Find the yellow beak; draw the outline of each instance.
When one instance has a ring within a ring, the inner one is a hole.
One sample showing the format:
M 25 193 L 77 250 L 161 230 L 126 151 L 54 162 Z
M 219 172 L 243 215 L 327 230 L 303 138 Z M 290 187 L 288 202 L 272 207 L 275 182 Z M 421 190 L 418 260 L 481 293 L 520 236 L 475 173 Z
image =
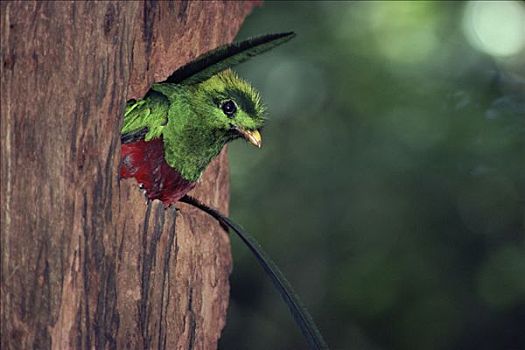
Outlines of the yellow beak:
M 261 148 L 262 144 L 262 138 L 260 132 L 257 130 L 250 130 L 238 129 L 238 130 L 243 137 L 249 142 L 255 146 L 259 148 Z

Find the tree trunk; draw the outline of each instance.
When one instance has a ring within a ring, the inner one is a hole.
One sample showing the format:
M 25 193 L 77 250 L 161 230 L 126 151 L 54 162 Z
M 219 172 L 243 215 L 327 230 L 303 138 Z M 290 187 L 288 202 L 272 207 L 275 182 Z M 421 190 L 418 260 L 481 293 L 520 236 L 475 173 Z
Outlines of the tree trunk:
M 215 349 L 225 320 L 229 289 L 228 280 L 231 264 L 229 239 L 220 226 L 198 211 L 180 204 L 180 213 L 173 208 L 165 210 L 157 200 L 148 206 L 135 181 L 119 181 L 120 131 L 123 108 L 127 99 L 142 97 L 153 82 L 163 80 L 174 70 L 202 53 L 233 39 L 253 4 L 234 2 L 31 2 L 1 3 L 1 196 L 1 349 L 56 348 L 106 348 Z M 225 152 L 209 168 L 192 195 L 226 212 L 228 205 L 228 174 Z

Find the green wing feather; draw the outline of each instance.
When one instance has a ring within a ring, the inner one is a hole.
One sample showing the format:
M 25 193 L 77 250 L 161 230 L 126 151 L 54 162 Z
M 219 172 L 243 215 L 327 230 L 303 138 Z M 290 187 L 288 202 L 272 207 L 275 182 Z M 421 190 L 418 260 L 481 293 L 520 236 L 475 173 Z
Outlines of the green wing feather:
M 121 141 L 124 143 L 133 142 L 143 138 L 147 141 L 160 136 L 162 129 L 167 123 L 168 110 L 170 104 L 168 99 L 162 94 L 155 92 L 151 92 L 143 99 L 138 101 L 132 100 L 128 102 L 125 109 L 123 125 L 121 131 Z
M 224 226 L 233 230 L 252 252 L 270 278 L 283 299 L 288 306 L 295 320 L 308 342 L 310 348 L 315 350 L 328 349 L 328 346 L 324 340 L 313 319 L 293 289 L 291 285 L 277 266 L 267 254 L 263 250 L 254 237 L 242 229 L 228 218 L 215 209 L 209 207 L 192 197 L 186 195 L 180 201 L 196 207 L 202 210 L 217 220 Z
M 292 39 L 296 34 L 293 32 L 281 33 L 263 35 L 240 42 L 222 46 L 204 54 L 188 64 L 175 71 L 164 83 L 182 84 L 189 85 L 199 83 L 224 70 L 246 61 L 255 56 L 265 52 Z

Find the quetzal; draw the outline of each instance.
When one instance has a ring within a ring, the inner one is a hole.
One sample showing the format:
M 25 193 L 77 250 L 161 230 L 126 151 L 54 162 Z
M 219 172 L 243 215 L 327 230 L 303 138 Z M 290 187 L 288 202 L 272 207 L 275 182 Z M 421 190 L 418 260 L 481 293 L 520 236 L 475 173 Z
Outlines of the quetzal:
M 179 201 L 189 203 L 203 210 L 236 232 L 254 254 L 274 283 L 309 343 L 312 349 L 326 349 L 327 346 L 308 312 L 304 307 L 283 274 L 252 237 L 229 219 L 217 211 L 186 195 L 195 185 L 204 170 L 228 142 L 238 138 L 243 138 L 257 147 L 261 147 L 261 129 L 264 123 L 264 108 L 258 93 L 251 85 L 237 76 L 230 68 L 293 38 L 295 33 L 282 33 L 261 36 L 238 43 L 224 46 L 205 54 L 174 72 L 166 81 L 154 84 L 144 98 L 127 102 L 121 131 L 122 155 L 120 174 L 122 178 L 135 178 L 149 200 L 160 199 L 167 207 Z

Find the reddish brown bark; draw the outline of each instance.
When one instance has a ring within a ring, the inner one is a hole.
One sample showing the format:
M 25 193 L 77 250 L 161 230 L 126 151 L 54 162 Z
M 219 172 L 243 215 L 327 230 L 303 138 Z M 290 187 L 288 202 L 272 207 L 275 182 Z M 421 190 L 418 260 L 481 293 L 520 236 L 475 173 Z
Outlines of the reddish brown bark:
M 120 156 L 119 130 L 124 103 L 128 99 L 142 96 L 152 82 L 163 80 L 174 70 L 204 52 L 233 39 L 253 4 L 234 2 L 68 2 L 1 2 L 1 109 L 1 313 L 2 349 L 33 348 L 185 348 L 214 349 L 224 324 L 228 299 L 228 277 L 231 267 L 229 239 L 220 226 L 194 209 L 181 205 L 177 216 L 174 208 L 166 210 L 156 201 L 149 207 L 133 181 L 119 181 L 117 176 Z M 228 177 L 226 157 L 224 153 L 209 168 L 192 195 L 227 212 L 228 202 Z

